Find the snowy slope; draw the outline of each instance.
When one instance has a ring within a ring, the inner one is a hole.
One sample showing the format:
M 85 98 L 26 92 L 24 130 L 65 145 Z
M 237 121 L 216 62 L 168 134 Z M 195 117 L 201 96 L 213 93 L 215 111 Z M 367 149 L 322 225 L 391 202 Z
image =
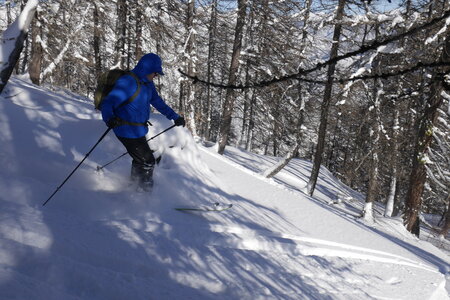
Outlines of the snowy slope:
M 196 144 L 185 128 L 176 128 L 152 141 L 151 145 L 163 157 L 155 172 L 155 189 L 151 195 L 136 193 L 128 181 L 130 158 L 124 157 L 98 173 L 95 167 L 105 164 L 123 153 L 124 149 L 111 132 L 89 158 L 46 206 L 42 204 L 91 148 L 106 129 L 104 125 L 88 100 L 62 91 L 54 92 L 35 86 L 20 78 L 13 78 L 0 99 L 0 299 L 449 299 L 445 286 L 450 260 L 448 256 L 427 242 L 416 239 L 404 230 L 398 219 L 377 218 L 376 224 L 364 224 L 356 218 L 361 196 L 340 183 L 326 170 L 322 171 L 317 194 L 313 199 L 301 192 L 311 166 L 307 161 L 295 160 L 272 181 L 257 174 L 276 160 L 229 147 L 224 157 L 216 154 L 213 148 Z M 219 213 L 190 213 L 174 211 L 173 207 L 206 205 L 216 201 L 233 204 L 233 209 Z M 154 113 L 149 137 L 170 126 L 171 122 Z

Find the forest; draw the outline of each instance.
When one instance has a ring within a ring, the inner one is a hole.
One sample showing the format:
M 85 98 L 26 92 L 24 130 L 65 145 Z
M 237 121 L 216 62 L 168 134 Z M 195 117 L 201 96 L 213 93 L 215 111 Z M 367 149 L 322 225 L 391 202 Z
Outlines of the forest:
M 25 76 L 35 84 L 54 89 L 65 89 L 92 99 L 98 76 L 109 69 L 132 69 L 142 55 L 151 52 L 161 55 L 165 75 L 158 77 L 156 84 L 161 96 L 186 118 L 189 130 L 198 141 L 213 141 L 219 154 L 223 154 L 227 145 L 241 147 L 251 152 L 284 158 L 282 162 L 265 171 L 263 176 L 272 177 L 293 158 L 303 158 L 314 162 L 306 193 L 313 195 L 321 164 L 327 168 L 344 183 L 366 195 L 366 204 L 360 216 L 368 220 L 374 218 L 374 205 L 383 204 L 385 217 L 402 216 L 407 229 L 416 235 L 421 212 L 442 215 L 439 233 L 446 236 L 450 228 L 450 85 L 450 3 L 445 0 L 222 0 L 118 0 L 110 1 L 48 0 L 35 2 L 35 11 L 23 39 L 23 46 L 11 72 L 17 76 Z M 5 32 L 18 17 L 28 1 L 2 0 L 0 4 L 0 31 Z M 1 72 L 2 85 L 6 83 L 9 75 Z M 2 36 L 3 45 L 10 38 Z

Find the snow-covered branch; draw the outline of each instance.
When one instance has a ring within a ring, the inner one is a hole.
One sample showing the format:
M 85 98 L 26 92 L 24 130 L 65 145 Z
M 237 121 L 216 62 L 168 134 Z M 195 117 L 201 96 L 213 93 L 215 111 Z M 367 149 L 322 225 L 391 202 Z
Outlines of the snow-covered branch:
M 3 32 L 1 40 L 0 51 L 0 94 L 9 79 L 9 78 L 23 48 L 23 43 L 26 38 L 29 26 L 34 16 L 38 4 L 38 0 L 29 0 L 18 18 Z

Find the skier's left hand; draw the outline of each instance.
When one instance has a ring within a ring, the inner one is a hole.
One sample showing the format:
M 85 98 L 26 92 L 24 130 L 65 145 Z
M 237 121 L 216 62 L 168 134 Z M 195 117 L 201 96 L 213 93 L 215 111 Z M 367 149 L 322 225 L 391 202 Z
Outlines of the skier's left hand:
M 176 126 L 181 126 L 185 127 L 186 122 L 185 121 L 184 117 L 181 116 L 174 121 L 174 122 Z

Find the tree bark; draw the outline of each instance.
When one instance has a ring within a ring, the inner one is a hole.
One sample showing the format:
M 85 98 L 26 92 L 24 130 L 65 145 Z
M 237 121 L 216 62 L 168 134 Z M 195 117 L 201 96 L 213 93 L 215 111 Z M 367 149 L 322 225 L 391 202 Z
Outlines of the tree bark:
M 229 70 L 228 83 L 230 85 L 236 84 L 238 72 L 239 66 L 239 61 L 241 50 L 242 44 L 243 30 L 245 23 L 246 12 L 247 4 L 247 0 L 238 0 L 238 12 L 235 30 L 235 34 L 231 62 Z M 232 116 L 234 109 L 234 102 L 235 98 L 234 93 L 232 89 L 227 89 L 226 94 L 221 121 L 221 124 L 219 134 L 219 142 L 218 153 L 223 154 L 228 141 L 228 138 L 231 130 L 231 126 Z
M 409 182 L 409 186 L 405 202 L 405 206 L 404 223 L 408 231 L 413 232 L 414 226 L 417 222 L 419 213 L 422 205 L 422 196 L 427 177 L 425 164 L 428 162 L 428 150 L 431 144 L 433 137 L 433 130 L 437 120 L 438 114 L 438 110 L 443 101 L 441 93 L 444 88 L 448 92 L 450 89 L 449 85 L 445 83 L 445 79 L 440 76 L 434 75 L 434 82 L 431 88 L 431 94 L 427 101 L 424 113 L 419 120 L 419 127 L 417 140 L 413 160 L 413 166 Z M 446 39 L 440 61 L 446 63 L 450 62 L 450 35 L 447 33 Z M 441 71 L 446 74 L 450 71 L 450 67 L 443 67 Z
M 189 0 L 187 8 L 187 13 L 186 26 L 188 34 L 188 39 L 185 50 L 187 57 L 187 70 L 189 74 L 195 76 L 196 74 L 195 62 L 196 60 L 196 33 L 194 28 L 195 8 L 195 0 Z M 197 129 L 195 110 L 196 90 L 196 85 L 190 84 L 188 81 L 185 86 L 186 88 L 186 95 L 187 99 L 186 103 L 187 121 L 187 125 L 191 132 L 194 137 L 198 136 Z
M 135 58 L 137 62 L 144 54 L 142 48 L 142 38 L 143 40 L 142 33 L 143 19 L 143 15 L 142 11 L 139 6 L 139 1 L 136 1 L 135 18 L 136 18 L 135 23 L 136 21 L 135 31 L 136 37 L 134 42 L 135 44 Z
M 42 24 L 39 24 L 39 14 L 37 12 L 36 15 L 32 25 L 31 35 L 32 33 L 31 41 L 32 39 L 31 46 L 31 56 L 28 70 L 30 78 L 33 84 L 40 85 L 40 79 L 42 66 L 43 56 L 43 48 L 41 43 L 42 35 Z
M 289 151 L 285 157 L 276 164 L 269 168 L 261 174 L 266 178 L 270 178 L 274 176 L 284 168 L 292 159 L 293 158 L 298 155 L 298 151 L 300 147 L 300 144 L 296 143 L 294 147 Z
M 331 101 L 333 82 L 333 76 L 335 72 L 336 62 L 329 65 L 327 73 L 327 80 L 324 93 L 323 101 L 321 107 L 321 113 L 318 137 L 318 140 L 314 157 L 314 163 L 307 187 L 308 194 L 312 196 L 313 195 L 319 174 L 324 150 L 325 146 L 325 142 L 328 119 L 328 112 Z M 340 22 L 344 15 L 345 0 L 339 0 L 338 6 L 335 19 L 337 22 L 334 29 L 333 40 L 330 55 L 330 59 L 334 59 L 338 55 L 339 43 L 342 26 Z
M 258 72 L 254 72 L 254 78 L 252 78 L 252 73 L 257 67 L 261 65 L 261 60 L 268 55 L 267 50 L 267 44 L 263 37 L 271 35 L 268 32 L 268 21 L 270 17 L 271 11 L 269 7 L 269 0 L 263 0 L 256 3 L 254 1 L 248 10 L 248 18 L 246 22 L 248 25 L 249 30 L 247 30 L 245 38 L 245 43 L 250 46 L 246 50 L 247 57 L 245 64 L 245 83 L 249 84 L 251 80 L 257 81 L 259 80 L 259 76 Z M 249 151 L 251 151 L 254 135 L 253 136 L 255 112 L 255 105 L 259 92 L 253 89 L 246 89 L 243 93 L 243 108 L 241 132 L 236 142 L 236 145 L 243 146 Z
M 115 48 L 115 67 L 123 69 L 125 66 L 125 47 L 126 43 L 127 25 L 127 16 L 128 12 L 126 0 L 117 0 L 117 11 L 116 36 L 117 36 Z
M 211 4 L 211 11 L 209 29 L 208 57 L 207 72 L 207 81 L 210 82 L 212 78 L 213 74 L 213 66 L 212 66 L 216 48 L 217 22 L 217 0 L 213 0 Z M 211 137 L 212 100 L 211 93 L 211 87 L 209 84 L 207 87 L 206 108 L 204 112 L 205 116 L 204 115 L 205 122 L 204 120 L 202 134 L 204 138 L 209 140 Z
M 371 156 L 371 160 L 369 174 L 369 183 L 365 202 L 366 204 L 362 212 L 362 217 L 369 222 L 374 220 L 373 211 L 373 204 L 376 200 L 378 195 L 379 181 L 378 182 L 379 172 L 380 132 L 381 120 L 380 113 L 380 99 L 383 88 L 382 83 L 380 79 L 374 79 L 372 94 L 373 103 L 371 106 L 373 124 L 370 132 Z M 381 58 L 378 56 L 373 59 L 372 72 L 376 74 L 381 72 L 380 68 Z M 376 26 L 375 31 L 376 31 L 375 36 L 378 37 L 378 26 Z
M 95 78 L 99 77 L 102 71 L 102 67 L 100 51 L 101 38 L 100 23 L 100 19 L 98 6 L 96 2 L 94 1 L 93 19 L 94 23 L 94 30 L 93 43 L 95 71 Z
M 388 194 L 386 206 L 384 216 L 387 217 L 391 217 L 393 216 L 395 200 L 397 185 L 397 180 L 398 174 L 397 170 L 398 156 L 398 147 L 399 115 L 399 109 L 396 107 L 394 107 L 394 122 L 392 138 L 392 158 L 391 160 L 392 164 L 390 183 L 389 194 Z

